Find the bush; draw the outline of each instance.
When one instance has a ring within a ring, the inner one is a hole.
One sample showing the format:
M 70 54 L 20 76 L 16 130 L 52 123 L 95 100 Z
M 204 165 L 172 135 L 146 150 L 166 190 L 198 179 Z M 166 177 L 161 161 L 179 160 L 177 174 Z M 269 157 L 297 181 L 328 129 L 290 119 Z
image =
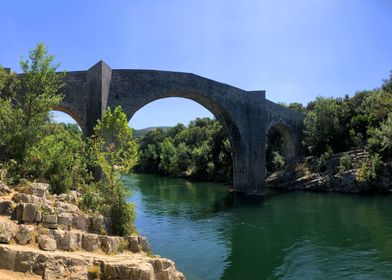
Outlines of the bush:
M 371 182 L 377 177 L 377 174 L 381 166 L 381 160 L 379 155 L 378 154 L 374 154 L 371 158 L 370 162 L 365 161 L 367 160 L 362 160 L 361 164 L 360 162 L 360 167 L 357 172 L 356 177 L 356 181 L 361 183 L 364 182 L 370 183 Z
M 105 216 L 110 217 L 111 223 L 111 233 L 122 236 L 130 234 L 135 230 L 134 223 L 135 215 L 135 209 L 133 205 L 127 202 L 130 193 L 126 188 L 122 181 L 123 175 L 128 173 L 137 162 L 138 155 L 136 142 L 132 139 L 132 130 L 128 125 L 127 118 L 120 106 L 112 110 L 108 106 L 101 121 L 100 119 L 94 129 L 91 148 L 92 155 L 97 165 L 102 171 L 103 179 L 101 184 L 97 184 L 96 193 L 102 202 L 98 209 Z M 97 201 L 90 197 L 86 196 L 84 200 L 87 205 L 94 205 Z
M 339 169 L 339 173 L 341 174 L 348 170 L 352 167 L 352 160 L 349 154 L 344 152 L 340 159 Z
M 28 150 L 26 158 L 27 166 L 27 173 L 36 178 L 42 178 L 48 180 L 52 188 L 52 193 L 58 194 L 66 192 L 72 187 L 77 188 L 89 180 L 89 175 L 86 168 L 85 151 L 85 145 L 83 140 L 60 126 L 54 124 L 50 127 L 56 127 L 56 131 L 52 134 L 46 135 L 37 143 Z

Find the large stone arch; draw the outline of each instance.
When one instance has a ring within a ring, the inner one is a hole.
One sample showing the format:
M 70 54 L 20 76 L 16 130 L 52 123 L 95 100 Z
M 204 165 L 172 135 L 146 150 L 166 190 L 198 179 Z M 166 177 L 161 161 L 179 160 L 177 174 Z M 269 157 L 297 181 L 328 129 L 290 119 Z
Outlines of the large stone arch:
M 226 85 L 215 83 L 207 79 L 190 74 L 156 71 L 140 71 L 112 70 L 112 83 L 110 87 L 110 94 L 108 100 L 108 106 L 114 107 L 120 104 L 130 120 L 135 113 L 146 105 L 154 101 L 171 97 L 179 97 L 188 99 L 194 101 L 209 110 L 223 126 L 227 134 L 231 144 L 233 152 L 233 182 L 236 189 L 240 191 L 239 187 L 245 185 L 244 178 L 246 175 L 246 155 L 247 151 L 244 141 L 243 133 L 239 127 L 238 118 L 235 114 L 237 110 L 233 107 L 231 100 L 223 97 L 228 94 L 237 94 L 226 90 Z M 120 83 L 122 87 L 117 87 Z

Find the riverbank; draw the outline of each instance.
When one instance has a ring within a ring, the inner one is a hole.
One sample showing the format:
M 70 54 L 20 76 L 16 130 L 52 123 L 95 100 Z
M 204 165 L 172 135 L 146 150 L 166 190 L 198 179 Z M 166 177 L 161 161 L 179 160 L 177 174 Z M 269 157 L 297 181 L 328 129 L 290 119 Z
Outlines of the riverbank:
M 358 149 L 343 153 L 334 154 L 321 165 L 321 161 L 319 157 L 311 157 L 305 158 L 303 162 L 285 169 L 272 173 L 266 180 L 267 187 L 271 189 L 288 191 L 293 190 L 315 191 L 322 192 L 364 193 L 392 193 L 392 163 L 382 163 L 378 166 L 373 178 L 366 180 L 361 180 L 360 176 L 364 166 L 371 166 L 372 156 L 368 149 Z M 341 165 L 342 157 L 346 157 L 346 170 L 342 170 Z
M 0 244 L 0 268 L 15 272 L 26 273 L 30 277 L 37 275 L 45 279 L 180 279 L 185 279 L 182 273 L 178 272 L 173 261 L 152 255 L 150 245 L 145 237 L 136 235 L 124 237 L 110 236 L 106 234 L 107 219 L 103 216 L 85 212 L 78 207 L 82 195 L 76 191 L 72 191 L 68 194 L 56 195 L 50 195 L 48 191 L 50 185 L 42 183 L 30 183 L 12 189 L 0 181 Z

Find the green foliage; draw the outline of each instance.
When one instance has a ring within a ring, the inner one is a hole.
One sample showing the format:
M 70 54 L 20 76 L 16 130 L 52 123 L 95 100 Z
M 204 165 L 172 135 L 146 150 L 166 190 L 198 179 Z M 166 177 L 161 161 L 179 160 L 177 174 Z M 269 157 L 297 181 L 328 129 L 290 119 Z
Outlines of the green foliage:
M 123 236 L 131 233 L 135 230 L 134 225 L 135 213 L 134 206 L 126 202 L 127 199 L 130 194 L 122 182 L 122 176 L 130 171 L 136 163 L 138 155 L 136 142 L 132 139 L 132 130 L 128 125 L 126 116 L 120 106 L 115 108 L 113 112 L 109 106 L 100 122 L 100 119 L 94 129 L 94 134 L 92 138 L 92 142 L 91 149 L 94 160 L 103 172 L 103 182 L 95 188 L 102 202 L 98 209 L 102 213 L 111 218 L 112 233 Z M 96 203 L 91 198 L 84 198 L 88 205 Z
M 280 134 L 277 130 L 272 128 L 268 134 L 267 137 L 267 143 L 268 143 L 266 151 L 266 166 L 267 172 L 274 172 L 283 169 L 285 165 L 285 161 L 283 155 L 282 157 L 283 151 L 282 152 L 283 144 L 283 140 Z
M 16 74 L 10 71 L 6 71 L 5 69 L 0 66 L 0 99 L 11 99 L 15 98 L 15 97 L 20 85 Z
M 365 160 L 364 160 L 360 163 L 360 167 L 357 172 L 356 177 L 356 181 L 360 183 L 364 183 L 364 182 L 368 183 L 376 179 L 377 175 L 378 172 L 381 166 L 381 159 L 379 155 L 380 154 L 374 154 L 369 162 Z
M 325 152 L 322 154 L 321 155 L 318 161 L 318 171 L 320 171 L 322 172 L 326 170 L 327 166 L 327 161 L 332 157 L 333 153 L 333 152 L 332 148 L 328 145 Z
M 62 125 L 52 124 L 45 127 L 49 133 L 33 146 L 28 149 L 26 158 L 27 170 L 29 174 L 36 178 L 46 178 L 50 183 L 52 187 L 52 192 L 58 194 L 66 192 L 72 187 L 76 188 L 80 185 L 84 184 L 89 178 L 86 166 L 85 151 L 85 145 L 81 137 L 67 130 Z
M 341 157 L 340 156 L 339 173 L 341 174 L 348 170 L 352 167 L 352 160 L 349 154 L 347 153 L 343 153 Z
M 189 123 L 188 128 L 181 124 L 176 125 L 175 127 L 162 129 L 158 128 L 149 131 L 141 138 L 139 143 L 140 157 L 138 167 L 138 171 L 158 173 L 164 175 L 179 177 L 184 177 L 202 180 L 217 181 L 231 181 L 232 173 L 231 146 L 223 128 L 218 121 L 207 118 L 199 118 Z
M 381 152 L 385 154 L 387 158 L 392 158 L 392 113 L 389 113 L 387 120 L 385 122 L 381 123 L 379 134 L 381 145 Z
M 2 137 L 0 144 L 1 149 L 0 160 L 6 161 L 14 159 L 17 163 L 15 172 L 24 176 L 28 175 L 26 166 L 27 155 L 27 151 L 37 144 L 43 136 L 44 126 L 48 123 L 49 115 L 49 111 L 55 106 L 59 104 L 62 98 L 59 91 L 63 85 L 62 79 L 64 74 L 57 74 L 56 72 L 58 65 L 53 64 L 54 57 L 47 54 L 47 50 L 44 44 L 38 44 L 36 48 L 30 51 L 29 58 L 21 61 L 21 67 L 23 72 L 18 82 L 14 74 L 0 70 L 0 89 L 1 93 L 0 104 L 0 130 Z M 23 94 L 15 94 L 18 90 Z

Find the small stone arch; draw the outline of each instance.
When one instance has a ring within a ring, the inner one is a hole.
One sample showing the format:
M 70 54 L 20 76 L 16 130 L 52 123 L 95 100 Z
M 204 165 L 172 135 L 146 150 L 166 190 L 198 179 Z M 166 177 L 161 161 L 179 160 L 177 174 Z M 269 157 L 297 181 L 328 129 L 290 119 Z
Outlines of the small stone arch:
M 283 122 L 281 122 L 277 121 L 270 124 L 266 131 L 266 137 L 268 137 L 269 133 L 273 131 L 274 129 L 281 137 L 283 142 L 282 151 L 283 155 L 282 155 L 287 163 L 291 163 L 292 162 L 296 159 L 297 155 L 297 150 L 296 137 L 292 130 L 288 125 Z

